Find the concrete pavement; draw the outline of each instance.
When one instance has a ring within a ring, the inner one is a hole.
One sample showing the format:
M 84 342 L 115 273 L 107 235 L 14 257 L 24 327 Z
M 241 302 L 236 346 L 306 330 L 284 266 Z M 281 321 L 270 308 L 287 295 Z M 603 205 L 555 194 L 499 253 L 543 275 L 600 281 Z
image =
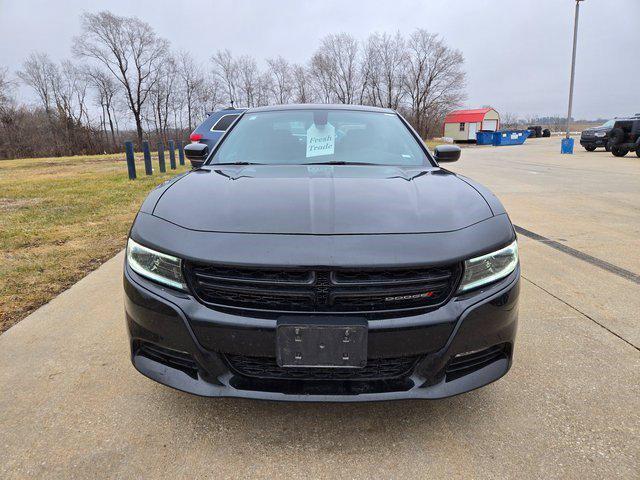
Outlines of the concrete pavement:
M 514 367 L 506 377 L 483 389 L 446 400 L 343 405 L 325 404 L 283 404 L 242 400 L 200 398 L 165 388 L 139 375 L 129 363 L 123 315 L 120 254 L 0 337 L 0 478 L 247 478 L 383 478 L 637 478 L 640 468 L 640 336 L 637 318 L 640 311 L 640 285 L 525 236 L 520 237 L 523 277 L 519 334 Z M 578 151 L 572 158 L 557 155 L 558 143 L 540 139 L 518 147 L 464 149 L 463 161 L 450 167 L 488 185 L 503 200 L 515 224 L 635 272 L 640 272 L 638 249 L 640 178 L 640 161 Z
M 559 155 L 559 138 L 529 139 L 524 145 L 512 147 L 472 147 L 464 150 L 460 162 L 451 164 L 451 170 L 467 175 L 492 189 L 501 199 L 515 223 L 624 268 L 640 273 L 640 240 L 640 159 L 633 153 L 619 159 L 601 149 L 588 153 L 576 142 L 575 155 Z

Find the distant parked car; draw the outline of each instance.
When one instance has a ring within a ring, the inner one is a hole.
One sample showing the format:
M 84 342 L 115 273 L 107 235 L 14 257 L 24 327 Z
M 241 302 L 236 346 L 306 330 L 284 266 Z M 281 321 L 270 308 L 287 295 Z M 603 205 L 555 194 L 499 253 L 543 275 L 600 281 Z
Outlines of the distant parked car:
M 530 126 L 526 128 L 529 132 L 529 134 L 528 138 L 532 138 L 549 137 L 551 136 L 551 131 L 547 128 L 542 129 L 542 126 Z
M 608 144 L 610 150 L 613 155 L 617 157 L 622 157 L 631 151 L 635 151 L 637 156 L 640 157 L 640 116 L 633 116 L 635 117 L 624 119 L 616 119 L 612 128 L 608 134 L 609 139 Z
M 539 138 L 543 136 L 543 131 L 542 126 L 530 126 L 526 129 L 530 131 L 529 137 L 527 138 Z
M 232 107 L 213 112 L 209 112 L 206 119 L 190 134 L 190 141 L 206 145 L 210 151 L 230 125 L 235 121 L 240 114 L 247 109 L 237 109 Z
M 580 144 L 589 152 L 595 151 L 599 147 L 603 147 L 609 152 L 608 142 L 609 140 L 609 133 L 613 127 L 616 120 L 612 119 L 599 126 L 585 130 L 581 133 Z

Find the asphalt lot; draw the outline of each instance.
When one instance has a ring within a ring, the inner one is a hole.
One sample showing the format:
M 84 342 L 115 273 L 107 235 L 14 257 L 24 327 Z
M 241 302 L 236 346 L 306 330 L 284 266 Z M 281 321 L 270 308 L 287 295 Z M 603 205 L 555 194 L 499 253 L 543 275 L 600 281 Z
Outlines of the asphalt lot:
M 574 156 L 559 155 L 559 139 L 534 139 L 519 147 L 474 147 L 463 150 L 463 159 L 450 167 L 487 185 L 502 199 L 514 223 L 521 228 L 520 245 L 523 274 L 519 333 L 514 367 L 506 377 L 483 389 L 442 401 L 410 401 L 372 404 L 285 404 L 240 400 L 199 398 L 163 387 L 137 374 L 129 363 L 123 316 L 120 254 L 48 304 L 0 336 L 0 478 L 188 478 L 192 477 L 383 478 L 637 478 L 640 471 L 640 214 L 640 159 L 634 156 L 618 159 L 604 152 L 587 153 L 578 146 Z

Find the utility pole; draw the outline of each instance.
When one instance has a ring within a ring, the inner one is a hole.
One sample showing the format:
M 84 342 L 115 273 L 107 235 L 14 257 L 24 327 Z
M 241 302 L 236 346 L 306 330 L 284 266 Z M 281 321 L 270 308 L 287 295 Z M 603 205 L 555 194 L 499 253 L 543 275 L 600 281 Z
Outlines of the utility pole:
M 577 38 L 579 14 L 580 2 L 585 0 L 576 0 L 574 26 L 573 45 L 571 69 L 569 97 L 567 118 L 566 121 L 566 139 L 570 139 L 570 121 L 572 113 L 573 91 L 574 87 L 575 67 L 576 54 Z M 573 153 L 573 146 L 571 145 L 571 153 Z

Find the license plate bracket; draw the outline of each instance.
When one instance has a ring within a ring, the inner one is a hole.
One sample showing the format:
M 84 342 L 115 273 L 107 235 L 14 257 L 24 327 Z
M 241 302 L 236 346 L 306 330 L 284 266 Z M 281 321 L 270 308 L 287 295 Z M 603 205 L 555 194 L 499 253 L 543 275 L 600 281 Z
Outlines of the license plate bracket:
M 360 319 L 307 319 L 288 318 L 279 320 L 277 324 L 276 337 L 277 362 L 280 367 L 301 368 L 363 368 L 366 364 L 367 352 L 368 325 L 366 320 Z

